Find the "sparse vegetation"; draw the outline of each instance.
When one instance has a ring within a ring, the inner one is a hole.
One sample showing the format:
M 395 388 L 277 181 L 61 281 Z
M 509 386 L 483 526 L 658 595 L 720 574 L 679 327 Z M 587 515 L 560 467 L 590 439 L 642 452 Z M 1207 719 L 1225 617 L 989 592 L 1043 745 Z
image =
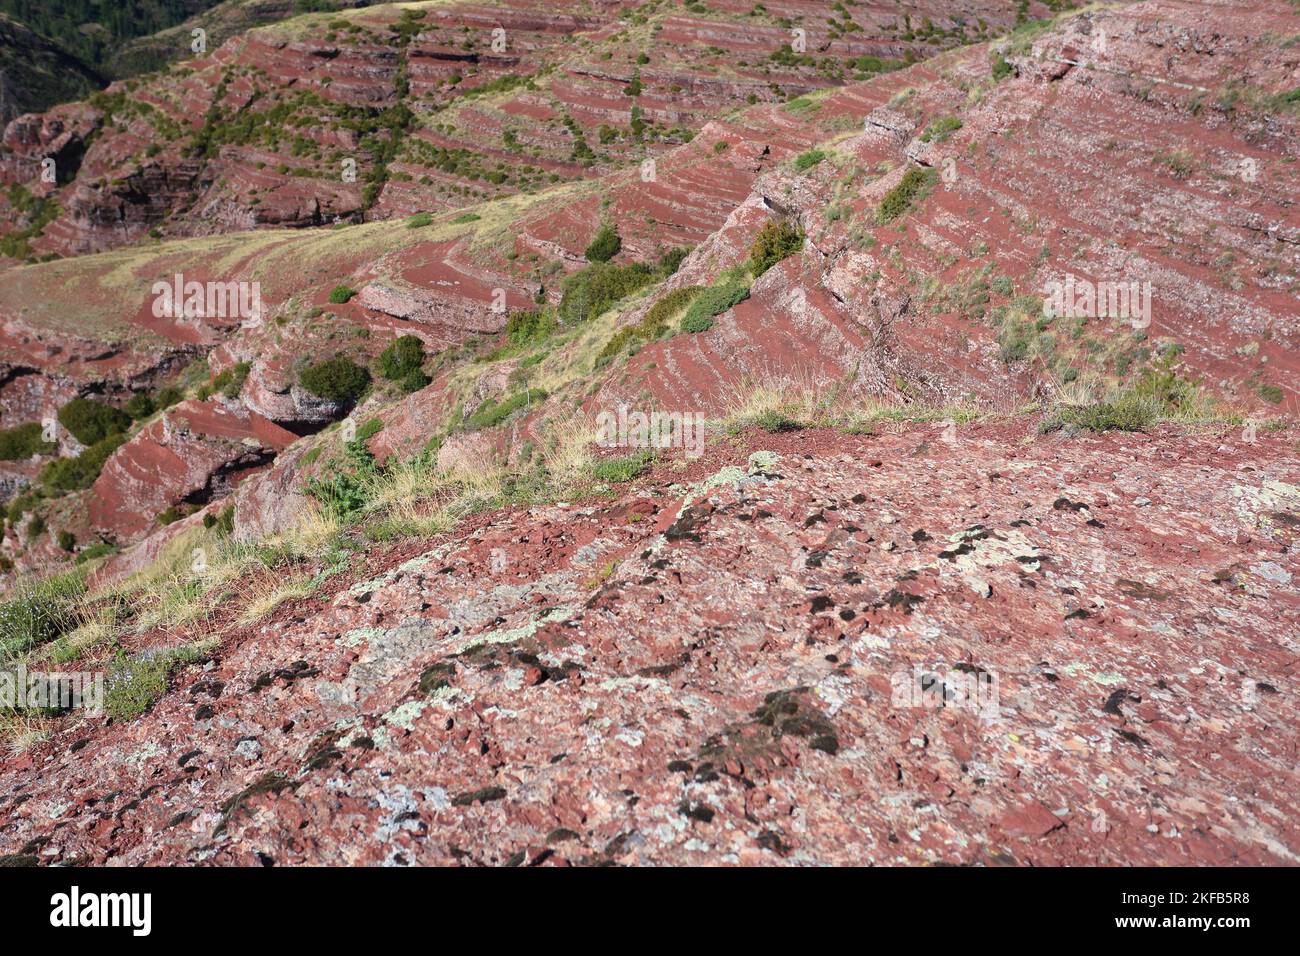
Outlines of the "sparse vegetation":
M 784 219 L 774 219 L 768 221 L 761 227 L 750 248 L 749 267 L 755 277 L 761 276 L 777 263 L 801 249 L 805 238 L 803 233 L 794 225 Z
M 908 169 L 897 185 L 892 188 L 882 199 L 876 211 L 876 225 L 883 225 L 894 221 L 902 216 L 927 195 L 937 180 L 936 170 L 913 167 Z
M 819 164 L 826 158 L 827 154 L 819 149 L 813 148 L 798 155 L 793 162 L 795 170 L 802 173 Z

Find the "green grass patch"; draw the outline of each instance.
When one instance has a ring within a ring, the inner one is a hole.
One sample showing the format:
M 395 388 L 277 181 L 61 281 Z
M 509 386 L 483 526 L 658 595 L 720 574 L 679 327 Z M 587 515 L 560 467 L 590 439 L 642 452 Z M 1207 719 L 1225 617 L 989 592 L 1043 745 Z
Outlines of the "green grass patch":
M 922 142 L 942 142 L 949 138 L 951 134 L 962 127 L 962 121 L 954 116 L 945 116 L 936 119 L 930 123 L 920 137 Z
M 897 185 L 883 197 L 877 209 L 875 218 L 877 225 L 882 225 L 895 221 L 906 213 L 932 190 L 937 180 L 937 172 L 933 169 L 916 167 L 912 167 L 904 175 Z
M 18 582 L 9 599 L 0 604 L 0 659 L 9 659 L 26 653 L 36 647 L 54 640 L 67 631 L 76 627 L 79 622 L 77 611 L 79 602 L 86 592 L 85 584 L 80 574 L 73 572 L 45 578 Z
M 24 461 L 37 454 L 49 455 L 57 452 L 57 444 L 44 441 L 42 424 L 33 422 L 20 425 L 0 431 L 0 460 L 9 461 Z
M 812 148 L 800 154 L 794 159 L 793 164 L 795 170 L 802 173 L 826 160 L 827 154 L 820 149 Z
M 724 282 L 724 283 L 706 288 L 694 298 L 681 321 L 682 332 L 693 333 L 706 331 L 713 326 L 713 317 L 721 314 L 748 298 L 749 286 L 739 282 Z
M 608 341 L 596 358 L 596 366 L 600 367 L 630 345 L 652 341 L 667 333 L 670 320 L 689 305 L 704 289 L 699 286 L 685 286 L 667 293 L 652 305 L 640 322 L 621 329 Z
M 483 403 L 465 422 L 465 429 L 471 431 L 493 427 L 502 423 L 512 414 L 519 409 L 544 400 L 548 396 L 544 389 L 527 389 L 499 401 L 489 400 Z
M 801 249 L 805 238 L 803 233 L 793 224 L 783 219 L 773 219 L 763 224 L 749 248 L 749 267 L 755 277 L 761 276 L 774 265 Z

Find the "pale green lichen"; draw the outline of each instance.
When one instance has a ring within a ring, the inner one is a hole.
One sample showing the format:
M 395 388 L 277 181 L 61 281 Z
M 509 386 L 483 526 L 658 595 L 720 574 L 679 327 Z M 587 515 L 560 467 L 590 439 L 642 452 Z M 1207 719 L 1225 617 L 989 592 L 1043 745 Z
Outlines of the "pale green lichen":
M 471 648 L 488 644 L 508 644 L 529 638 L 545 623 L 565 620 L 573 616 L 580 609 L 575 605 L 561 605 L 521 626 L 489 632 L 469 638 L 458 647 L 458 654 Z
M 409 731 L 413 729 L 415 722 L 429 705 L 428 701 L 416 699 L 402 704 L 383 715 L 382 719 L 387 723 L 398 728 Z

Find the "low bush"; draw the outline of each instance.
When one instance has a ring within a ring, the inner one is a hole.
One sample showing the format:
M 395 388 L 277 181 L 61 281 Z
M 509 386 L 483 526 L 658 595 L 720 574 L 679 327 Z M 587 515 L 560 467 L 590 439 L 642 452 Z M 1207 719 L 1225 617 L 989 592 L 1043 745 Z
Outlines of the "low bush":
M 907 212 L 916 202 L 924 197 L 937 179 L 937 173 L 932 169 L 913 167 L 907 171 L 897 185 L 883 197 L 876 211 L 876 224 L 881 225 L 894 221 Z
M 806 151 L 798 155 L 793 162 L 795 170 L 799 172 L 804 172 L 813 167 L 819 164 L 825 159 L 827 155 L 824 151 L 815 148 Z
M 597 460 L 592 467 L 593 476 L 598 480 L 609 483 L 618 483 L 632 480 L 646 471 L 653 459 L 653 455 L 647 449 L 631 455 Z
M 112 435 L 126 431 L 131 426 L 131 416 L 121 410 L 96 400 L 79 397 L 73 399 L 61 408 L 58 414 L 58 420 L 81 444 L 90 446 Z
M 212 383 L 212 388 L 231 400 L 237 398 L 251 369 L 251 362 L 240 362 L 224 370 L 216 376 Z
M 750 247 L 749 266 L 755 277 L 760 276 L 777 263 L 801 249 L 804 241 L 804 234 L 790 223 L 781 218 L 767 221 L 759 231 Z
M 646 265 L 639 263 L 622 266 L 609 263 L 597 263 L 567 277 L 562 286 L 562 296 L 558 311 L 559 318 L 568 325 L 593 320 L 618 301 L 654 281 L 655 273 Z
M 748 297 L 749 289 L 746 285 L 736 282 L 727 282 L 722 284 L 706 288 L 693 300 L 682 319 L 681 328 L 684 332 L 695 333 L 708 330 L 713 324 L 713 317 L 723 313 Z
M 335 358 L 311 365 L 300 374 L 300 385 L 312 394 L 340 405 L 352 405 L 363 394 L 370 383 L 370 376 L 368 371 L 347 358 Z
M 78 624 L 76 610 L 78 602 L 85 592 L 85 586 L 80 574 L 68 573 L 38 580 L 20 583 L 14 590 L 11 597 L 0 604 L 0 659 L 11 658 L 55 639 Z
M 465 428 L 472 431 L 495 426 L 502 422 L 518 409 L 547 398 L 547 393 L 541 389 L 527 389 L 499 401 L 489 400 L 483 403 L 465 422 Z
M 413 215 L 407 219 L 406 224 L 407 228 L 422 228 L 431 224 L 433 220 L 432 214 L 428 212 L 422 212 Z
M 54 454 L 57 450 L 57 445 L 43 440 L 43 430 L 41 424 L 33 422 L 20 425 L 0 431 L 0 460 L 9 461 L 19 461 L 26 460 L 37 454 Z
M 357 294 L 356 290 L 345 284 L 339 284 L 332 289 L 328 297 L 329 304 L 344 304 Z
M 116 721 L 130 720 L 145 713 L 165 694 L 172 673 L 183 665 L 197 661 L 202 657 L 203 649 L 200 645 L 187 645 L 130 658 L 120 650 L 109 670 L 105 700 L 105 712 Z
M 40 473 L 40 481 L 51 490 L 63 492 L 89 488 L 99 475 L 105 463 L 115 450 L 125 442 L 125 435 L 115 434 L 98 441 L 74 458 L 60 458 L 47 463 Z
M 590 263 L 605 263 L 611 260 L 621 249 L 621 238 L 613 224 L 602 224 L 587 247 L 584 254 Z
M 922 142 L 943 142 L 954 132 L 962 127 L 962 121 L 954 116 L 945 116 L 936 119 L 930 123 L 920 137 Z
M 139 421 L 153 414 L 157 409 L 155 401 L 148 393 L 142 392 L 133 395 L 122 408 L 134 421 Z
M 690 304 L 704 289 L 700 286 L 683 286 L 661 297 L 637 324 L 620 329 L 603 347 L 596 360 L 597 367 L 611 359 L 630 344 L 653 341 L 667 332 L 669 320 Z
M 406 335 L 398 338 L 379 354 L 377 368 L 380 375 L 391 380 L 401 380 L 411 372 L 420 370 L 425 358 L 424 346 L 421 339 L 413 335 Z

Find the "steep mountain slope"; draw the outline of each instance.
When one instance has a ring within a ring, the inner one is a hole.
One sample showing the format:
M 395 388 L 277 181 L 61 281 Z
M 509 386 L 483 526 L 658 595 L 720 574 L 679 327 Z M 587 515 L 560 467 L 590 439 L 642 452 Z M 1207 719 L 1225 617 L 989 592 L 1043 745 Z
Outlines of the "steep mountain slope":
M 192 235 L 278 225 L 310 225 L 449 208 L 597 173 L 685 142 L 705 120 L 746 102 L 770 102 L 892 68 L 948 47 L 1008 29 L 1041 3 L 1020 7 L 1006 0 L 972 0 L 957 7 L 920 2 L 887 12 L 809 0 L 742 11 L 733 3 L 693 4 L 686 13 L 664 2 L 540 3 L 489 6 L 439 1 L 309 15 L 250 31 L 156 76 L 114 85 L 90 102 L 19 120 L 5 132 L 0 181 L 30 185 L 55 136 L 71 136 L 86 148 L 61 160 L 63 188 L 38 190 L 58 200 L 62 214 L 30 245 L 36 254 L 78 255 L 140 240 L 149 234 Z
M 34 32 L 24 24 L 0 12 L 0 127 L 22 114 L 46 109 L 55 104 L 81 98 L 101 87 L 105 81 L 89 66 L 48 39 Z
M 128 41 L 172 26 L 214 5 L 218 0 L 51 0 L 0 0 L 0 15 L 6 15 L 50 39 L 71 56 L 79 59 L 93 70 L 113 76 L 121 76 L 109 67 L 115 51 Z M 147 65 L 148 69 L 158 68 L 166 59 Z M 48 107 L 58 100 L 44 102 L 41 108 Z
M 841 399 L 1014 407 L 1032 399 L 1096 401 L 1125 380 L 1164 381 L 1165 396 L 1183 395 L 1186 380 L 1259 420 L 1297 408 L 1297 247 L 1295 111 L 1283 96 L 1295 68 L 1294 14 L 1239 20 L 1239 32 L 1211 47 L 1200 39 L 1206 7 L 1148 2 L 1029 29 L 992 49 L 978 45 L 880 78 L 709 123 L 692 142 L 660 155 L 649 177 L 639 169 L 412 224 L 383 222 L 301 234 L 272 232 L 177 243 L 10 270 L 0 303 L 7 367 L 0 405 L 9 424 L 48 418 L 75 393 L 90 391 L 119 402 L 167 382 L 188 361 L 209 352 L 205 375 L 242 370 L 235 395 L 215 398 L 300 434 L 316 431 L 347 410 L 307 393 L 298 378 L 310 362 L 339 356 L 369 366 L 397 335 L 412 334 L 439 357 L 433 385 L 402 401 L 397 388 L 380 386 L 353 418 L 386 423 L 372 447 L 382 455 L 410 456 L 493 404 L 545 389 L 529 420 L 543 421 L 577 403 L 589 414 L 621 404 L 719 413 L 739 390 L 792 380 Z M 617 224 L 623 244 L 615 263 L 655 260 L 667 250 L 695 247 L 674 273 L 590 321 L 563 320 L 560 336 L 488 355 L 511 316 L 545 303 L 564 312 L 567 288 L 589 272 L 582 251 L 603 220 Z M 177 273 L 199 281 L 260 281 L 264 314 L 254 318 L 156 318 L 152 284 Z M 1043 289 L 1072 275 L 1080 282 L 1150 284 L 1149 323 L 1133 316 L 1045 316 Z M 647 314 L 675 291 L 733 281 L 748 286 L 746 297 L 695 334 L 638 333 Z M 76 537 L 129 543 L 161 510 L 212 501 L 212 488 L 194 486 L 178 462 L 171 501 L 142 500 L 144 512 L 106 525 L 73 519 Z M 761 228 L 786 220 L 808 236 L 803 248 L 758 277 L 746 273 L 746 256 Z M 94 493 L 116 513 L 132 511 L 136 490 L 103 480 Z M 1150 49 L 1180 47 L 1160 84 L 1149 74 Z M 143 461 L 164 460 L 144 434 L 117 453 Z M 879 218 L 906 180 L 920 184 L 893 219 Z M 1171 132 L 1165 142 L 1122 138 L 1134 124 Z M 275 489 L 299 469 L 297 455 L 266 478 Z M 267 528 L 257 513 L 267 499 L 254 491 L 244 524 Z M 30 464 L 11 466 L 14 483 L 30 480 Z M 343 303 L 330 300 L 340 283 L 358 292 Z M 519 453 L 519 436 L 497 449 L 511 459 Z M 231 467 L 233 446 L 212 467 Z

